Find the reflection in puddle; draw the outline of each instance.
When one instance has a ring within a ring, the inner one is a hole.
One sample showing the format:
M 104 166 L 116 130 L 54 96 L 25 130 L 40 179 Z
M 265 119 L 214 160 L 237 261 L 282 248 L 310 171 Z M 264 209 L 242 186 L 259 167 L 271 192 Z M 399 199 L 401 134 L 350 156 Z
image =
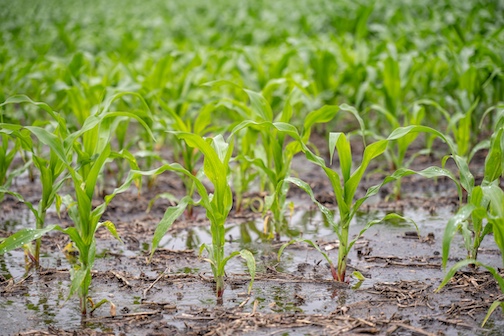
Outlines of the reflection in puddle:
M 300 288 L 295 289 L 300 285 L 284 284 L 280 284 L 271 286 L 265 289 L 260 287 L 255 291 L 255 296 L 259 303 L 259 307 L 263 309 L 268 309 L 275 313 L 286 312 L 303 312 L 303 310 L 298 306 L 303 303 L 302 297 L 296 297 L 295 293 L 299 292 Z

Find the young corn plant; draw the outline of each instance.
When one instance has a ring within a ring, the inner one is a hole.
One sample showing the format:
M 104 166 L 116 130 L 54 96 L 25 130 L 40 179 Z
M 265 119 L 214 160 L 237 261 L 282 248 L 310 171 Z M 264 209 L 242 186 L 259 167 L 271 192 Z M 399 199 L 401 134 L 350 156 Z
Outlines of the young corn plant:
M 468 254 L 468 258 L 476 260 L 478 250 L 485 236 L 493 232 L 497 245 L 501 240 L 494 230 L 500 230 L 500 219 L 502 211 L 502 199 L 500 195 L 502 191 L 499 185 L 501 179 L 504 175 L 504 118 L 500 117 L 496 124 L 496 130 L 487 146 L 486 140 L 482 145 L 476 145 L 475 149 L 489 147 L 489 152 L 485 161 L 484 177 L 481 185 L 475 187 L 475 179 L 469 169 L 468 158 L 457 154 L 457 147 L 451 138 L 434 129 L 423 126 L 409 126 L 396 129 L 389 138 L 396 138 L 414 132 L 423 132 L 431 134 L 443 140 L 448 146 L 452 154 L 444 157 L 442 161 L 442 168 L 438 168 L 427 175 L 420 172 L 416 172 L 425 177 L 447 176 L 454 181 L 458 189 L 460 207 L 456 215 L 448 221 L 443 238 L 443 264 L 445 268 L 449 253 L 450 245 L 455 233 L 461 231 Z M 454 160 L 458 171 L 458 177 L 445 168 L 446 161 L 450 158 Z M 464 191 L 467 196 L 467 204 L 463 206 L 463 199 Z
M 51 225 L 38 229 L 23 229 L 10 236 L 0 243 L 0 254 L 18 248 L 52 230 L 60 231 L 68 235 L 75 245 L 79 252 L 78 264 L 71 269 L 71 282 L 69 298 L 77 293 L 79 297 L 81 312 L 85 315 L 88 311 L 88 302 L 91 303 L 91 312 L 103 303 L 94 304 L 88 297 L 89 287 L 91 283 L 91 271 L 94 264 L 96 249 L 95 233 L 102 226 L 108 229 L 113 236 L 120 240 L 117 234 L 114 224 L 110 221 L 100 222 L 101 217 L 110 202 L 118 193 L 127 190 L 123 187 L 116 188 L 113 193 L 105 197 L 104 202 L 94 208 L 92 201 L 102 172 L 107 161 L 114 156 L 111 147 L 111 138 L 113 122 L 115 118 L 129 117 L 137 120 L 143 127 L 148 128 L 142 119 L 135 115 L 127 112 L 109 112 L 103 111 L 94 115 L 90 115 L 79 130 L 69 134 L 64 138 L 59 134 L 52 133 L 43 128 L 35 127 L 26 127 L 38 140 L 49 148 L 54 161 L 68 171 L 75 191 L 75 199 L 65 197 L 68 214 L 74 223 L 73 227 L 63 228 L 58 225 Z M 129 185 L 133 182 L 127 179 L 124 185 Z
M 244 195 L 249 189 L 251 184 L 259 175 L 251 161 L 247 159 L 255 156 L 255 149 L 259 140 L 259 131 L 251 129 L 247 129 L 241 137 L 239 137 L 240 153 L 234 160 L 233 173 L 233 190 L 235 194 L 235 209 L 236 213 L 241 213 L 247 202 L 252 202 L 254 198 L 245 199 Z M 262 205 L 264 203 L 261 197 L 255 197 Z M 263 210 L 261 206 L 256 211 L 262 212 Z
M 65 165 L 57 156 L 55 152 L 51 151 L 47 154 L 37 145 L 32 142 L 31 134 L 40 137 L 40 130 L 44 130 L 50 136 L 58 136 L 65 137 L 68 133 L 65 122 L 58 113 L 54 112 L 48 105 L 42 102 L 35 102 L 25 96 L 13 96 L 0 106 L 7 104 L 16 104 L 27 103 L 38 107 L 49 113 L 53 118 L 56 125 L 54 131 L 50 132 L 35 126 L 30 126 L 22 127 L 21 125 L 7 124 L 2 124 L 2 136 L 6 136 L 6 132 L 16 139 L 16 143 L 19 143 L 26 152 L 30 153 L 31 159 L 28 164 L 32 162 L 39 172 L 42 189 L 42 193 L 37 206 L 26 200 L 18 193 L 8 190 L 8 183 L 0 188 L 1 193 L 8 193 L 15 197 L 21 202 L 25 203 L 35 217 L 36 229 L 40 230 L 44 228 L 46 220 L 46 212 L 54 203 L 58 198 L 58 192 L 67 177 L 64 173 L 66 169 Z M 39 266 L 40 258 L 41 238 L 37 238 L 35 244 L 35 248 L 29 245 L 26 251 L 33 264 L 37 267 Z M 39 144 L 43 142 L 39 137 Z
M 100 222 L 101 217 L 112 199 L 123 190 L 120 186 L 111 194 L 105 197 L 104 202 L 93 208 L 92 201 L 98 185 L 100 176 L 107 162 L 113 158 L 122 158 L 129 160 L 128 156 L 113 152 L 110 145 L 115 118 L 129 117 L 135 119 L 145 128 L 149 129 L 148 125 L 137 115 L 126 112 L 108 112 L 87 118 L 82 128 L 64 141 L 63 146 L 58 146 L 57 142 L 50 147 L 55 151 L 60 151 L 70 145 L 75 154 L 75 163 L 67 161 L 67 168 L 70 174 L 75 191 L 75 200 L 66 203 L 68 213 L 75 226 L 62 231 L 67 233 L 79 251 L 79 262 L 71 271 L 72 283 L 69 296 L 78 293 L 82 314 L 87 314 L 88 300 L 91 304 L 92 311 L 102 303 L 94 304 L 88 297 L 88 293 L 91 282 L 91 271 L 94 264 L 96 249 L 95 233 L 102 226 L 108 229 L 113 236 L 120 241 L 113 223 L 109 221 Z M 136 183 L 140 184 L 141 180 L 137 179 Z
M 495 241 L 501 252 L 504 265 L 504 192 L 495 181 L 493 183 L 482 186 L 477 186 L 474 190 L 471 202 L 459 210 L 457 214 L 451 219 L 447 227 L 448 234 L 452 232 L 457 228 L 457 225 L 461 226 L 465 242 L 468 232 L 467 225 L 468 219 L 472 220 L 475 236 L 473 239 L 475 243 L 481 243 L 481 241 L 486 234 L 493 232 Z M 459 269 L 468 266 L 472 267 L 479 266 L 486 268 L 493 276 L 497 282 L 502 293 L 504 294 L 504 280 L 498 270 L 475 259 L 476 253 L 473 258 L 470 254 L 467 259 L 458 262 L 451 267 L 445 276 L 441 284 L 436 290 L 438 292 L 447 284 Z M 504 311 L 504 302 L 496 300 L 491 305 L 482 323 L 483 327 L 497 307 L 501 307 Z M 447 251 L 445 255 L 445 248 L 449 249 L 449 245 L 445 247 L 445 242 L 450 244 L 446 232 L 443 242 L 443 267 L 446 267 L 447 257 Z M 485 219 L 487 223 L 484 227 L 482 224 Z
M 276 185 L 286 174 L 290 174 L 290 167 L 293 155 L 288 150 L 284 151 L 286 140 L 282 134 L 278 134 L 275 129 L 269 129 L 265 126 L 261 127 L 244 127 L 243 125 L 249 122 L 254 123 L 271 122 L 275 120 L 289 122 L 293 114 L 293 105 L 299 101 L 299 94 L 306 94 L 301 86 L 292 80 L 282 78 L 268 81 L 261 93 L 246 89 L 236 84 L 224 80 L 207 83 L 206 85 L 213 87 L 225 85 L 236 91 L 236 95 L 241 98 L 248 99 L 249 105 L 238 99 L 222 98 L 217 106 L 229 110 L 230 116 L 234 116 L 238 124 L 231 132 L 237 136 L 240 152 L 234 160 L 235 165 L 233 177 L 234 189 L 236 200 L 236 211 L 242 210 L 243 194 L 253 180 L 258 176 L 260 181 L 260 192 L 268 193 L 264 202 L 263 213 L 271 212 L 274 225 L 278 227 L 284 224 L 282 211 L 272 196 L 275 190 Z M 283 103 L 283 107 L 276 116 L 271 105 L 272 97 L 276 90 L 286 90 L 290 92 L 287 97 L 276 104 Z
M 220 134 L 212 139 L 206 139 L 194 133 L 180 132 L 173 132 L 177 137 L 185 142 L 189 147 L 197 149 L 201 152 L 204 158 L 203 169 L 204 174 L 213 185 L 213 193 L 209 193 L 203 184 L 194 173 L 176 163 L 163 166 L 156 170 L 147 173 L 133 172 L 131 176 L 138 174 L 145 174 L 156 175 L 168 170 L 183 174 L 192 181 L 200 197 L 200 201 L 194 201 L 192 197 L 186 196 L 179 201 L 178 205 L 168 208 L 163 218 L 158 225 L 153 238 L 151 250 L 151 258 L 161 240 L 173 223 L 185 210 L 189 204 L 202 206 L 206 211 L 206 215 L 210 222 L 210 230 L 212 238 L 211 244 L 203 243 L 200 248 L 200 255 L 205 249 L 208 255 L 205 260 L 210 263 L 216 286 L 216 292 L 218 301 L 222 300 L 224 289 L 225 266 L 230 259 L 238 255 L 245 259 L 251 278 L 248 290 L 250 294 L 255 274 L 255 260 L 252 253 L 248 250 L 234 251 L 226 257 L 224 252 L 225 236 L 225 224 L 232 206 L 233 201 L 232 192 L 228 181 L 229 165 L 234 145 L 233 140 L 226 142 Z
M 466 159 L 455 156 L 453 157 L 457 164 L 461 178 L 461 185 L 467 193 L 467 203 L 458 210 L 456 214 L 448 221 L 443 238 L 443 266 L 445 267 L 448 259 L 451 242 L 456 232 L 461 231 L 468 254 L 468 259 L 477 260 L 478 250 L 485 236 L 492 233 L 498 246 L 504 248 L 504 229 L 501 222 L 502 218 L 503 208 L 500 185 L 500 179 L 504 177 L 504 117 L 500 127 L 492 136 L 489 151 L 485 161 L 484 174 L 481 185 L 476 186 L 474 177 L 470 171 Z
M 397 214 L 388 214 L 382 219 L 369 222 L 361 231 L 354 240 L 349 241 L 349 231 L 352 220 L 361 206 L 368 198 L 377 194 L 382 186 L 405 176 L 416 174 L 427 177 L 440 176 L 446 176 L 455 179 L 449 171 L 436 167 L 430 167 L 418 172 L 405 168 L 398 169 L 379 184 L 369 188 L 363 197 L 355 199 L 356 193 L 367 168 L 371 162 L 385 152 L 389 143 L 420 129 L 411 126 L 397 129 L 386 139 L 379 140 L 365 147 L 360 165 L 352 171 L 353 159 L 350 142 L 344 133 L 336 132 L 330 133 L 329 138 L 330 162 L 332 162 L 334 151 L 338 152 L 340 164 L 339 172 L 326 165 L 324 159 L 314 154 L 300 141 L 302 149 L 309 161 L 322 168 L 331 182 L 337 203 L 339 221 L 335 222 L 333 213 L 317 201 L 311 187 L 305 182 L 297 178 L 290 177 L 285 180 L 296 185 L 308 193 L 313 202 L 318 206 L 324 216 L 332 226 L 339 239 L 340 243 L 338 250 L 338 259 L 336 269 L 326 255 L 324 256 L 329 263 L 333 277 L 336 281 L 344 282 L 347 268 L 347 258 L 350 251 L 359 236 L 363 234 L 372 226 L 384 220 L 395 219 L 408 220 Z M 279 125 L 278 123 L 274 126 L 281 128 L 295 139 L 300 139 L 295 130 L 287 125 Z
M 367 168 L 372 160 L 384 153 L 390 140 L 380 140 L 365 147 L 361 163 L 356 169 L 352 171 L 353 159 L 349 140 L 344 133 L 336 133 L 330 133 L 329 138 L 330 162 L 332 163 L 334 150 L 337 150 L 340 163 L 340 173 L 327 166 L 322 158 L 316 156 L 311 153 L 306 152 L 308 160 L 319 166 L 324 170 L 332 185 L 338 207 L 338 212 L 339 222 L 335 222 L 333 216 L 330 211 L 317 202 L 313 193 L 309 185 L 305 182 L 295 178 L 290 178 L 286 180 L 296 185 L 307 192 L 310 196 L 317 204 L 326 218 L 331 224 L 339 239 L 338 257 L 336 269 L 331 262 L 329 262 L 333 278 L 339 282 L 345 282 L 346 271 L 347 267 L 347 257 L 357 238 L 374 225 L 384 220 L 388 220 L 393 218 L 406 219 L 397 214 L 388 214 L 381 220 L 377 220 L 369 222 L 356 238 L 349 241 L 350 224 L 362 204 L 370 197 L 376 194 L 381 186 L 385 183 L 390 181 L 385 180 L 382 184 L 373 187 L 368 190 L 364 197 L 355 200 L 355 195 Z M 387 180 L 394 180 L 408 173 L 401 174 L 397 172 Z

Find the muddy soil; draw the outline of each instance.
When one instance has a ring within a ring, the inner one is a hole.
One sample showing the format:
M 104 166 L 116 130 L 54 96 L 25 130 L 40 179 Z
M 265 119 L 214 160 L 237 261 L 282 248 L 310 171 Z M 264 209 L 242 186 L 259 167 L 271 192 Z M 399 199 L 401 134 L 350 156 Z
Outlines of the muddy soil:
M 392 186 L 386 186 L 381 194 L 366 203 L 352 225 L 354 237 L 370 221 L 394 210 L 415 220 L 418 231 L 411 224 L 388 222 L 374 226 L 359 238 L 350 255 L 349 274 L 356 269 L 366 277 L 361 283 L 350 276 L 347 284 L 334 283 L 325 259 L 315 250 L 302 243 L 290 245 L 278 261 L 277 250 L 284 242 L 301 237 L 315 241 L 333 260 L 337 259 L 338 239 L 303 191 L 292 187 L 288 198 L 295 206 L 288 216 L 289 226 L 277 240 L 269 240 L 263 233 L 263 218 L 246 207 L 241 213 L 232 212 L 228 222 L 226 252 L 247 248 L 255 254 L 257 273 L 251 295 L 247 294 L 249 277 L 243 260 L 236 258 L 229 261 L 223 303 L 217 302 L 210 267 L 198 254 L 199 245 L 210 242 L 211 238 L 204 211 L 196 208 L 195 219 L 179 219 L 162 241 L 151 262 L 148 261 L 150 244 L 156 225 L 170 201 L 159 199 L 150 212 L 146 212 L 150 200 L 158 193 L 169 192 L 180 197 L 182 186 L 176 175 L 167 173 L 159 177 L 151 190 L 146 190 L 140 195 L 134 190 L 116 197 L 103 217 L 115 223 L 123 243 L 116 241 L 104 229 L 98 232 L 98 257 L 95 264 L 90 295 L 95 302 L 105 299 L 110 300 L 87 317 L 81 317 L 76 296 L 67 300 L 70 281 L 69 271 L 73 256 L 63 251 L 69 238 L 56 232 L 43 237 L 43 255 L 40 269 L 26 271 L 23 251 L 17 250 L 0 257 L 0 335 L 334 335 L 349 334 L 412 335 L 504 335 L 504 323 L 500 309 L 493 314 L 484 328 L 479 327 L 492 302 L 503 297 L 491 275 L 481 269 L 464 269 L 441 291 L 435 292 L 445 274 L 441 267 L 441 246 L 444 227 L 458 206 L 458 196 L 453 182 L 443 179 L 433 182 L 413 175 L 403 181 L 401 201 L 390 201 Z M 0 205 L 0 236 L 5 237 L 21 228 L 34 226 L 32 217 L 24 205 L 7 195 Z M 334 207 L 334 197 L 324 174 L 296 157 L 293 167 L 299 176 L 310 183 L 318 199 Z M 478 255 L 481 261 L 494 267 L 503 266 L 500 252 L 489 235 Z M 17 180 L 16 190 L 34 201 L 39 191 L 37 179 L 32 183 L 24 176 Z M 450 265 L 465 257 L 462 239 L 456 236 L 452 244 Z M 362 195 L 368 187 L 378 182 L 384 176 L 376 172 L 359 191 Z M 48 215 L 48 223 L 71 224 L 64 215 L 60 220 L 53 210 Z M 433 163 L 433 158 L 415 160 L 413 169 L 420 169 Z M 478 177 L 482 174 L 483 152 L 472 168 Z M 253 189 L 248 196 L 256 196 Z

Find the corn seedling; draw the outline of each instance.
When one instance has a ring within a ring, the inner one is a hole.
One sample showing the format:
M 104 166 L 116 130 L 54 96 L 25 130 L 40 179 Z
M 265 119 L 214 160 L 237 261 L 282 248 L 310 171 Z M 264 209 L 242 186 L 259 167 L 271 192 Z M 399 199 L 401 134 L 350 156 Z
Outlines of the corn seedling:
M 497 270 L 476 260 L 477 252 L 479 245 L 486 234 L 493 232 L 495 241 L 504 257 L 504 192 L 495 182 L 484 186 L 478 186 L 474 188 L 470 203 L 460 209 L 458 212 L 448 223 L 443 242 L 443 268 L 446 264 L 449 250 L 449 244 L 455 230 L 459 227 L 461 227 L 465 242 L 470 253 L 469 258 L 458 262 L 450 268 L 442 282 L 436 291 L 440 291 L 450 280 L 455 274 L 460 269 L 467 266 L 481 266 L 487 269 L 493 276 L 497 282 L 502 293 L 504 293 L 504 280 Z M 500 306 L 504 310 L 504 302 L 496 300 L 491 305 L 482 323 L 483 327 L 495 309 Z M 472 220 L 474 237 L 470 238 L 470 232 L 467 225 L 470 218 Z M 483 220 L 487 221 L 486 225 L 482 226 Z M 466 244 L 471 241 L 475 242 L 472 245 Z
M 340 243 L 338 251 L 338 263 L 335 269 L 330 261 L 329 263 L 333 277 L 336 281 L 345 282 L 347 256 L 357 238 L 349 242 L 349 233 L 350 223 L 361 206 L 369 197 L 377 194 L 382 186 L 405 176 L 416 174 L 427 177 L 446 176 L 454 180 L 456 179 L 448 170 L 436 167 L 430 167 L 418 172 L 405 168 L 398 169 L 391 175 L 386 177 L 380 184 L 370 187 L 364 196 L 356 200 L 354 198 L 366 170 L 371 161 L 385 152 L 390 141 L 395 141 L 413 132 L 424 131 L 440 133 L 432 129 L 420 126 L 412 126 L 396 129 L 387 139 L 379 140 L 365 147 L 360 165 L 352 172 L 353 159 L 349 141 L 345 134 L 336 132 L 329 135 L 330 162 L 332 162 L 334 150 L 337 150 L 340 162 L 339 173 L 326 165 L 324 159 L 314 154 L 304 145 L 295 128 L 290 125 L 275 123 L 275 127 L 287 133 L 297 140 L 309 161 L 322 168 L 328 177 L 333 188 L 339 212 L 339 223 L 335 222 L 332 212 L 316 200 L 310 186 L 305 182 L 297 178 L 289 177 L 285 181 L 296 185 L 308 193 L 313 202 L 318 206 L 324 216 L 332 226 L 338 236 Z M 397 214 L 392 213 L 387 215 L 381 220 L 376 220 L 369 222 L 357 237 L 364 233 L 370 227 L 382 221 L 397 218 L 403 220 L 407 219 Z
M 336 132 L 329 135 L 330 162 L 332 163 L 334 150 L 337 150 L 340 163 L 340 173 L 326 165 L 323 159 L 305 150 L 306 155 L 308 160 L 314 163 L 322 168 L 330 180 L 337 201 L 339 222 L 335 222 L 332 213 L 326 208 L 316 201 L 315 197 L 309 185 L 305 182 L 296 178 L 288 178 L 287 181 L 296 185 L 307 192 L 320 209 L 333 228 L 339 239 L 338 258 L 336 269 L 331 262 L 329 262 L 333 278 L 337 281 L 341 282 L 345 281 L 348 254 L 358 237 L 364 233 L 370 227 L 384 220 L 395 218 L 405 219 L 399 215 L 395 214 L 388 214 L 381 220 L 370 221 L 354 240 L 349 241 L 349 231 L 351 222 L 361 205 L 370 197 L 376 194 L 382 185 L 407 174 L 406 170 L 404 173 L 397 171 L 390 177 L 381 184 L 370 188 L 367 192 L 365 196 L 357 200 L 354 199 L 358 187 L 370 162 L 377 157 L 384 153 L 387 147 L 389 140 L 380 140 L 365 147 L 361 164 L 352 172 L 353 159 L 349 141 L 345 134 Z
M 247 290 L 251 291 L 252 286 L 255 275 L 255 260 L 251 252 L 247 250 L 235 251 L 228 256 L 224 256 L 225 232 L 225 223 L 233 203 L 232 192 L 228 182 L 229 164 L 233 150 L 233 140 L 226 142 L 220 134 L 212 139 L 205 139 L 196 134 L 184 132 L 173 132 L 177 137 L 186 142 L 189 147 L 198 149 L 204 156 L 203 171 L 214 187 L 213 194 L 209 193 L 203 184 L 193 172 L 189 171 L 177 163 L 166 165 L 147 173 L 131 172 L 131 176 L 139 175 L 156 175 L 168 170 L 183 174 L 192 180 L 201 200 L 195 201 L 189 196 L 182 198 L 177 205 L 167 209 L 154 234 L 151 249 L 151 258 L 161 240 L 173 223 L 184 211 L 189 204 L 202 206 L 206 211 L 206 215 L 210 222 L 210 230 L 212 238 L 212 244 L 203 243 L 200 248 L 200 255 L 205 249 L 209 256 L 205 259 L 210 263 L 216 286 L 217 299 L 222 300 L 224 286 L 225 266 L 230 259 L 238 255 L 245 259 L 252 279 Z
M 48 156 L 40 150 L 38 150 L 40 146 L 35 145 L 32 140 L 30 135 L 34 134 L 38 139 L 41 144 L 45 141 L 39 137 L 65 137 L 67 134 L 66 124 L 59 114 L 53 111 L 47 104 L 39 102 L 35 102 L 25 96 L 15 96 L 10 98 L 2 105 L 11 104 L 28 103 L 40 107 L 50 114 L 54 119 L 57 126 L 54 132 L 52 133 L 42 128 L 31 126 L 23 127 L 19 125 L 5 124 L 2 126 L 3 132 L 9 131 L 10 135 L 17 139 L 25 151 L 28 151 L 31 155 L 31 160 L 39 172 L 42 189 L 42 194 L 36 208 L 32 203 L 27 201 L 18 193 L 13 192 L 3 188 L 3 192 L 7 192 L 15 197 L 20 201 L 26 204 L 35 217 L 36 227 L 37 231 L 43 229 L 45 225 L 46 212 L 53 204 L 58 197 L 58 192 L 67 177 L 63 174 L 66 168 L 64 164 L 57 156 L 55 152 L 50 151 Z M 39 237 L 36 241 L 34 249 L 27 249 L 31 260 L 37 266 L 39 266 L 41 242 Z
M 453 217 L 449 220 L 445 230 L 443 241 L 443 265 L 445 268 L 449 253 L 450 245 L 455 233 L 460 230 L 464 239 L 465 246 L 467 250 L 469 259 L 477 259 L 478 250 L 485 236 L 493 232 L 495 240 L 500 247 L 504 242 L 503 232 L 504 224 L 501 219 L 504 215 L 504 198 L 501 194 L 503 193 L 499 186 L 500 178 L 504 177 L 504 167 L 503 163 L 504 159 L 504 127 L 501 127 L 493 134 L 490 145 L 490 149 L 485 161 L 485 168 L 483 181 L 480 186 L 475 186 L 475 180 L 469 169 L 466 159 L 456 156 L 453 157 L 457 164 L 461 178 L 461 185 L 467 193 L 467 204 L 461 207 Z M 504 251 L 504 244 L 500 249 Z

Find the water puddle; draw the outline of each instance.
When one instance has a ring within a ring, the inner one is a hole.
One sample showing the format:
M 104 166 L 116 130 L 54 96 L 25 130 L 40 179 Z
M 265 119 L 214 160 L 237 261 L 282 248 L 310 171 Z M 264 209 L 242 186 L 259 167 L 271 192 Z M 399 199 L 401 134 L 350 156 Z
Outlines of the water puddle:
M 282 274 L 303 277 L 306 281 L 271 281 L 259 277 L 254 284 L 252 296 L 243 306 L 243 312 L 250 312 L 254 309 L 263 313 L 291 313 L 326 314 L 342 307 L 367 300 L 369 294 L 365 291 L 377 283 L 401 281 L 421 281 L 437 286 L 444 275 L 440 268 L 385 267 L 378 259 L 371 261 L 354 248 L 349 255 L 349 265 L 363 272 L 367 279 L 361 284 L 350 278 L 350 286 L 360 285 L 360 289 L 353 290 L 331 282 L 330 271 L 324 258 L 314 249 L 302 243 L 288 247 L 278 261 L 277 252 L 281 244 L 297 238 L 309 239 L 319 244 L 335 263 L 337 259 L 337 235 L 317 210 L 296 211 L 289 220 L 289 230 L 281 234 L 281 242 L 271 241 L 264 232 L 262 219 L 226 226 L 226 254 L 245 248 L 251 251 L 256 258 L 258 274 L 267 274 L 273 270 Z M 130 249 L 114 240 L 98 240 L 95 269 L 103 274 L 94 278 L 90 292 L 91 297 L 98 299 L 107 298 L 117 306 L 117 314 L 142 312 L 153 308 L 145 305 L 145 301 L 170 303 L 177 309 L 163 312 L 163 322 L 184 331 L 185 322 L 176 316 L 192 313 L 195 308 L 212 310 L 217 304 L 212 283 L 199 280 L 200 275 L 208 279 L 212 277 L 209 263 L 196 257 L 200 244 L 211 244 L 211 236 L 208 227 L 194 227 L 166 235 L 159 245 L 160 250 L 195 250 L 192 254 L 166 260 L 164 264 L 155 266 L 145 263 L 150 237 L 139 243 L 139 249 Z M 36 272 L 30 272 L 25 281 L 24 255 L 22 251 L 12 251 L 0 257 L 0 273 L 7 282 L 11 279 L 18 283 L 15 294 L 3 295 L 0 304 L 4 317 L 0 322 L 0 329 L 10 333 L 19 332 L 19 321 L 24 321 L 22 329 L 46 329 L 49 325 L 67 330 L 82 328 L 77 297 L 66 301 L 70 284 L 68 271 L 70 264 L 56 248 L 42 256 L 43 267 L 60 270 L 42 281 Z M 414 219 L 421 237 L 431 235 L 434 239 L 429 243 L 407 238 L 407 233 L 417 229 L 409 223 L 397 222 L 384 222 L 371 227 L 359 240 L 369 255 L 375 257 L 426 258 L 439 256 L 444 228 L 452 214 L 449 209 L 439 209 L 435 215 L 421 209 L 404 210 L 403 216 Z M 222 307 L 233 309 L 245 301 L 249 278 L 245 261 L 237 257 L 230 260 L 226 268 L 228 278 Z M 384 217 L 385 211 L 360 212 L 352 223 L 350 236 L 354 238 L 370 221 Z M 500 254 L 489 253 L 497 249 L 491 237 L 486 237 L 485 250 L 480 254 L 481 261 L 497 268 L 502 262 Z M 143 293 L 163 271 L 171 275 L 188 275 L 187 280 L 162 280 L 143 297 Z M 463 257 L 465 253 L 462 239 L 456 236 L 452 243 L 451 256 Z M 119 332 L 106 323 L 94 322 L 84 326 L 101 331 Z M 0 222 L 1 229 L 11 231 L 19 227 L 20 223 L 8 219 Z M 120 284 L 114 273 L 129 274 L 130 285 Z M 95 316 L 108 316 L 108 305 L 96 311 Z M 492 320 L 490 326 L 503 331 L 504 325 L 496 320 Z

